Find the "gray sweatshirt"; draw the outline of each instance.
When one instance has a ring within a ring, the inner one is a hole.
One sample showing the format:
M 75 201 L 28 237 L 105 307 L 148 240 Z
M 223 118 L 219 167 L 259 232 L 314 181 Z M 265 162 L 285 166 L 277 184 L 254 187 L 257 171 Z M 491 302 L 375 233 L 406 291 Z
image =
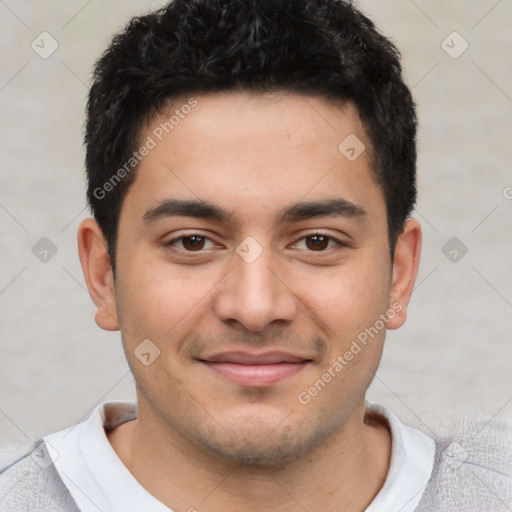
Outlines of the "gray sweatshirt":
M 415 512 L 512 512 L 512 428 L 510 424 L 492 419 L 484 420 L 466 419 L 460 423 L 458 430 L 450 435 L 435 439 L 436 447 L 435 463 L 432 475 Z M 0 470 L 0 512 L 75 512 L 79 509 L 54 466 L 44 442 L 40 440 L 30 446 L 4 447 L 0 453 L 0 460 L 3 466 Z

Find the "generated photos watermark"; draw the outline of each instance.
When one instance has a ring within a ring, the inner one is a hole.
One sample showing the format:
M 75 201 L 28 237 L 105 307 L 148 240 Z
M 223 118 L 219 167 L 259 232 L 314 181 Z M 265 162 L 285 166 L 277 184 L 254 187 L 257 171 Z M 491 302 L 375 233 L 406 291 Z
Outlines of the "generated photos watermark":
M 386 312 L 380 315 L 378 320 L 376 320 L 372 326 L 366 328 L 358 334 L 349 347 L 342 355 L 338 355 L 336 359 L 331 365 L 307 390 L 300 392 L 297 396 L 299 403 L 303 405 L 309 404 L 331 381 L 337 377 L 362 350 L 369 342 L 383 330 L 384 330 L 388 321 L 393 319 L 403 308 L 402 303 L 396 302 Z
M 128 175 L 136 168 L 149 153 L 153 149 L 157 146 L 158 142 L 162 141 L 165 135 L 170 133 L 192 110 L 198 103 L 194 97 L 190 97 L 179 109 L 175 109 L 174 114 L 169 117 L 166 121 L 159 124 L 146 139 L 136 152 L 135 150 L 131 157 L 115 172 L 111 176 L 102 186 L 94 189 L 93 194 L 96 199 L 101 200 L 110 192 Z

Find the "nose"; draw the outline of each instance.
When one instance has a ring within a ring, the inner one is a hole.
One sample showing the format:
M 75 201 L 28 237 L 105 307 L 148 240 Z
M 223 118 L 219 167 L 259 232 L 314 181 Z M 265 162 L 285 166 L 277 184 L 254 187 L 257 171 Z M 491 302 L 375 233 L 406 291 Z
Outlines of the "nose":
M 255 261 L 249 262 L 245 260 L 237 254 L 234 255 L 234 267 L 219 284 L 213 303 L 214 311 L 219 319 L 234 326 L 257 332 L 262 331 L 273 323 L 290 322 L 295 316 L 297 308 L 297 300 L 293 292 L 276 270 L 268 251 L 264 251 Z

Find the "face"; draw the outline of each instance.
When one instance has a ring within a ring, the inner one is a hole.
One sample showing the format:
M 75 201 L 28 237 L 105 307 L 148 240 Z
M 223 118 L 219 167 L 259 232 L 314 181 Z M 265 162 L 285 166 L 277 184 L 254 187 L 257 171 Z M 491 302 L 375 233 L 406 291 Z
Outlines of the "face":
M 404 320 L 392 288 L 396 279 L 389 257 L 386 209 L 383 194 L 372 175 L 370 145 L 354 105 L 336 104 L 320 97 L 273 93 L 259 96 L 241 91 L 196 95 L 194 108 L 182 109 L 188 98 L 174 100 L 170 115 L 150 121 L 141 135 L 142 144 L 153 140 L 121 207 L 118 236 L 115 294 L 108 321 L 97 315 L 98 324 L 110 330 L 120 326 L 125 352 L 136 381 L 139 403 L 139 419 L 159 425 L 170 435 L 197 448 L 234 461 L 263 465 L 294 460 L 343 430 L 363 406 L 365 394 L 380 360 L 386 327 L 393 328 Z M 177 108 L 182 114 L 167 133 L 161 128 Z M 351 136 L 349 147 L 339 144 Z M 366 149 L 354 159 L 364 143 Z

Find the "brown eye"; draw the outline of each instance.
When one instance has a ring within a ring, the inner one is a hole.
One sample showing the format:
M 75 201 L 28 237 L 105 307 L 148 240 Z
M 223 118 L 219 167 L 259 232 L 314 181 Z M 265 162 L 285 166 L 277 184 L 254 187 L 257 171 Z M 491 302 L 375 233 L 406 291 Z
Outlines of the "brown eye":
M 195 251 L 203 249 L 205 244 L 205 237 L 197 235 L 193 235 L 181 238 L 183 247 L 190 251 Z
M 323 251 L 328 247 L 330 238 L 326 236 L 322 235 L 314 235 L 306 237 L 306 247 L 311 250 L 316 251 Z
M 163 242 L 163 246 L 170 249 L 173 253 L 183 255 L 187 254 L 192 256 L 192 253 L 197 253 L 197 257 L 203 253 L 207 253 L 213 249 L 221 249 L 210 237 L 195 233 L 189 235 L 177 237 L 167 242 Z

